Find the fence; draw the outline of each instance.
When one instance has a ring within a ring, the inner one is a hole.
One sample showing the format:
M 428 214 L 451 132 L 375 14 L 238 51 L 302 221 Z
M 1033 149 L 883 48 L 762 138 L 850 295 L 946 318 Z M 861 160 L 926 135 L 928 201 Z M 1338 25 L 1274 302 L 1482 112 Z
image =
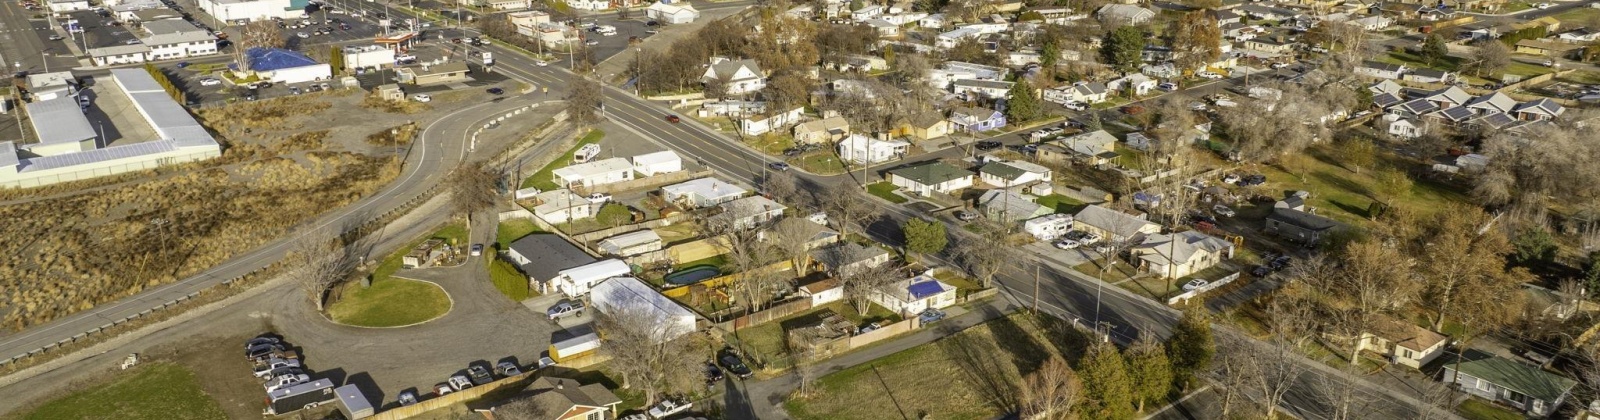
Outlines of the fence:
M 706 170 L 696 172 L 680 171 L 635 179 L 628 181 L 592 186 L 583 188 L 588 192 L 609 193 L 639 189 L 652 189 L 663 186 L 714 175 L 714 171 Z
M 731 320 L 720 322 L 716 325 L 721 329 L 737 330 L 760 325 L 778 320 L 794 314 L 812 309 L 812 300 L 808 297 L 803 297 L 774 305 L 765 310 L 740 316 Z
M 487 394 L 509 386 L 526 386 L 534 377 L 534 371 L 520 373 L 514 377 L 508 378 L 450 393 L 439 397 L 423 400 L 417 404 L 409 406 L 403 406 L 378 413 L 368 419 L 379 420 L 397 420 L 412 417 L 433 410 L 480 398 Z
M 685 213 L 678 213 L 664 218 L 646 221 L 639 223 L 603 229 L 596 231 L 572 235 L 572 238 L 584 246 L 588 246 L 592 243 L 614 236 L 630 232 L 665 226 L 672 224 L 690 221 L 691 216 Z
M 866 333 L 857 335 L 850 337 L 850 345 L 851 349 L 860 347 L 914 330 L 920 327 L 920 322 L 918 317 L 912 317 L 900 322 L 884 326 L 876 330 Z
M 1240 277 L 1241 273 L 1237 272 L 1221 278 L 1206 285 L 1180 294 L 1168 299 L 1167 302 L 1170 305 L 1174 305 L 1187 302 L 1187 300 L 1194 297 L 1232 282 Z

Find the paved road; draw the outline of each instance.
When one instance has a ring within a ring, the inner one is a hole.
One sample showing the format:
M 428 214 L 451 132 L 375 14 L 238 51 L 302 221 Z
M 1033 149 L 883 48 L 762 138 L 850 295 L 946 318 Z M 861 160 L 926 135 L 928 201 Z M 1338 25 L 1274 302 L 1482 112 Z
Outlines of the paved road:
M 16 356 L 154 307 L 264 267 L 282 258 L 300 232 L 326 228 L 340 229 L 355 225 L 387 212 L 420 195 L 438 183 L 466 154 L 467 133 L 490 116 L 534 103 L 539 99 L 531 96 L 519 96 L 495 102 L 487 102 L 469 106 L 441 116 L 426 125 L 422 134 L 407 152 L 405 168 L 395 181 L 380 192 L 351 205 L 323 216 L 300 231 L 235 257 L 217 266 L 183 280 L 154 288 L 148 291 L 0 338 L 0 355 Z
M 18 71 L 41 72 L 48 66 L 50 70 L 61 71 L 80 64 L 68 50 L 63 41 L 49 41 L 48 36 L 55 33 L 46 19 L 34 20 L 30 18 L 35 12 L 27 10 L 15 1 L 0 2 L 0 66 L 10 73 Z

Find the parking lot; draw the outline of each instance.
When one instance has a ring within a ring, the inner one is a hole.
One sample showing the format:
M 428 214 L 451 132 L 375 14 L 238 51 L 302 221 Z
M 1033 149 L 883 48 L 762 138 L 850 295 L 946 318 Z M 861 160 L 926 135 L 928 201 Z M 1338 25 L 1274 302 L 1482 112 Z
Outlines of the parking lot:
M 72 41 L 87 49 L 91 49 L 133 44 L 138 44 L 138 38 L 126 27 L 116 22 L 107 15 L 103 15 L 87 10 L 68 12 L 67 17 L 60 22 L 64 25 L 74 23 L 83 30 L 76 39 L 63 40 L 59 42 L 67 42 Z

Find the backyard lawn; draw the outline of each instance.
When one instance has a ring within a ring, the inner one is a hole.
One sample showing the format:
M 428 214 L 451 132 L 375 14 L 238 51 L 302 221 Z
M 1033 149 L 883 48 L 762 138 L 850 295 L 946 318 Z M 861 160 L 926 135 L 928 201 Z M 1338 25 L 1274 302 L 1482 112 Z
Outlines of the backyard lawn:
M 364 288 L 357 282 L 346 284 L 342 299 L 327 307 L 328 315 L 335 321 L 343 324 L 368 327 L 394 327 L 415 324 L 442 316 L 450 310 L 451 302 L 447 294 L 438 286 L 432 283 L 401 278 L 390 278 L 380 281 L 374 281 L 370 287 Z
M 598 143 L 604 137 L 604 132 L 600 130 L 591 130 L 582 137 L 574 147 L 561 156 L 527 178 L 522 183 L 521 188 L 538 188 L 542 191 L 555 190 L 561 188 L 553 180 L 552 172 L 556 169 L 570 165 L 577 150 L 583 146 L 589 144 Z
M 768 372 L 786 370 L 793 366 L 788 354 L 786 340 L 786 330 L 818 324 L 825 310 L 830 310 L 848 320 L 855 326 L 861 326 L 871 322 L 886 324 L 897 322 L 899 317 L 887 309 L 875 304 L 868 303 L 870 307 L 866 315 L 859 314 L 852 305 L 844 301 L 836 301 L 775 321 L 751 327 L 740 329 L 730 336 L 746 354 L 752 355 L 753 363 L 759 361 L 761 368 Z
M 1308 158 L 1300 159 L 1307 166 L 1293 174 L 1271 166 L 1258 167 L 1269 181 L 1262 190 L 1271 192 L 1304 190 L 1312 193 L 1306 204 L 1318 209 L 1318 214 L 1344 223 L 1360 225 L 1368 223 L 1368 209 L 1381 189 L 1378 180 L 1372 175 L 1378 171 L 1364 170 L 1359 174 L 1336 164 L 1334 159 L 1321 150 L 1307 150 Z M 1459 188 L 1429 179 L 1412 179 L 1412 184 L 1408 192 L 1392 198 L 1392 205 L 1401 206 L 1424 215 L 1445 208 L 1444 204 L 1452 202 L 1464 202 L 1468 199 Z M 1304 179 L 1299 178 L 1298 173 L 1306 174 Z M 1403 168 L 1410 163 L 1399 163 Z
M 1075 360 L 1087 344 L 1084 337 L 1061 321 L 1046 317 L 1041 319 L 1018 313 L 973 327 L 943 339 L 824 376 L 818 380 L 816 395 L 788 400 L 784 406 L 796 419 L 824 419 L 845 418 L 868 419 L 912 417 L 936 413 L 939 419 L 991 419 L 1010 412 L 1012 408 L 1000 402 L 1013 400 L 1018 392 L 1023 372 L 1035 371 L 1050 355 L 1064 355 L 1069 361 Z
M 510 219 L 499 223 L 497 230 L 496 244 L 499 250 L 508 250 L 511 243 L 529 234 L 543 231 L 535 225 L 533 221 L 526 219 Z
M 799 168 L 820 175 L 831 175 L 843 173 L 845 169 L 842 161 L 835 155 L 833 151 L 824 149 L 810 152 L 792 160 L 790 163 Z
M 1042 206 L 1053 209 L 1057 213 L 1075 213 L 1086 207 L 1085 203 L 1070 197 L 1059 194 L 1053 194 L 1041 197 L 1035 200 L 1036 203 Z
M 896 204 L 901 204 L 910 200 L 893 192 L 900 188 L 888 182 L 879 182 L 867 185 L 867 190 L 870 194 L 889 201 Z
M 20 417 L 27 419 L 213 419 L 228 417 L 220 405 L 202 390 L 193 372 L 177 364 L 165 363 L 152 363 L 119 374 L 113 382 L 73 393 L 47 403 Z
M 1526 418 L 1521 415 L 1477 398 L 1468 398 L 1457 407 L 1457 412 L 1465 418 L 1469 420 L 1520 420 Z

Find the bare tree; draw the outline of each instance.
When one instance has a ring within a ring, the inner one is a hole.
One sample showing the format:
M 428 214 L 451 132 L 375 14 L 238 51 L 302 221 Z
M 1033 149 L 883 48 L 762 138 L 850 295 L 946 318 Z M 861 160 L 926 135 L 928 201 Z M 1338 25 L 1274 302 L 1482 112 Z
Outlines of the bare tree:
M 1218 337 L 1220 350 L 1213 357 L 1214 372 L 1219 386 L 1222 400 L 1220 413 L 1222 418 L 1233 418 L 1232 414 L 1239 403 L 1246 405 L 1253 404 L 1247 393 L 1252 386 L 1252 380 L 1260 376 L 1260 367 L 1246 350 L 1250 344 L 1247 339 L 1231 334 L 1225 334 Z
M 1023 418 L 1031 419 L 1069 419 L 1076 418 L 1075 410 L 1085 399 L 1083 385 L 1076 372 L 1060 356 L 1053 356 L 1048 359 L 1035 371 L 1028 374 L 1024 379 L 1020 397 Z
M 769 244 L 760 240 L 762 230 L 748 228 L 739 225 L 730 217 L 712 217 L 702 222 L 709 236 L 718 238 L 715 242 L 732 267 L 737 280 L 733 288 L 751 311 L 758 311 L 771 297 L 775 289 L 775 282 L 782 280 L 781 272 L 775 272 L 769 266 L 776 258 Z
M 499 198 L 497 187 L 501 176 L 500 172 L 480 161 L 472 163 L 459 167 L 451 174 L 448 185 L 456 212 L 466 217 L 468 230 L 470 233 L 474 214 L 487 209 L 492 209 Z
M 297 237 L 292 248 L 285 260 L 290 268 L 287 274 L 299 284 L 302 290 L 315 305 L 319 313 L 325 309 L 327 291 L 333 286 L 348 278 L 356 268 L 359 259 L 331 228 L 316 228 Z
M 894 282 L 902 279 L 897 270 L 886 264 L 874 266 L 838 270 L 835 274 L 840 281 L 846 296 L 859 314 L 864 315 L 868 313 L 872 297 Z M 843 247 L 834 247 L 833 250 L 839 250 Z
M 805 200 L 804 193 L 801 189 L 796 178 L 788 172 L 770 172 L 762 179 L 761 188 L 773 200 L 794 204 L 798 206 L 803 206 L 810 200 Z
M 280 29 L 273 21 L 259 20 L 250 23 L 242 27 L 240 36 L 233 48 L 232 55 L 239 69 L 247 71 L 251 69 L 251 64 L 247 58 L 248 51 L 255 48 L 280 48 L 284 47 L 285 39 Z
M 1416 243 L 1419 257 L 1419 273 L 1426 281 L 1427 293 L 1423 294 L 1423 302 L 1432 314 L 1432 330 L 1441 331 L 1447 319 L 1460 317 L 1463 312 L 1479 312 L 1482 308 L 1462 305 L 1461 300 L 1484 300 L 1482 293 L 1499 293 L 1518 287 L 1525 279 L 1506 271 L 1505 261 L 1512 248 L 1503 230 L 1490 228 L 1493 218 L 1476 207 L 1464 205 L 1452 205 L 1437 214 Z
M 1511 49 L 1499 40 L 1489 40 L 1479 44 L 1473 56 L 1476 62 L 1473 66 L 1474 72 L 1477 76 L 1482 77 L 1487 73 L 1492 74 L 1503 70 L 1511 61 Z
M 954 249 L 954 253 L 958 260 L 966 270 L 980 281 L 983 287 L 990 287 L 995 276 L 1016 261 L 1005 241 L 1004 236 L 999 233 L 992 232 L 975 236 L 962 236 Z
M 704 362 L 692 343 L 693 337 L 684 335 L 693 331 L 680 331 L 677 324 L 660 321 L 655 313 L 641 306 L 620 304 L 608 306 L 597 314 L 595 328 L 607 341 L 600 349 L 612 359 L 627 362 L 613 364 L 612 368 L 622 376 L 622 389 L 638 389 L 644 396 L 646 404 L 654 404 L 664 394 L 690 391 L 699 386 Z M 622 298 L 622 303 L 631 298 Z
M 578 124 L 585 126 L 592 125 L 599 122 L 602 104 L 603 92 L 602 88 L 598 82 L 587 77 L 579 77 L 571 82 L 569 93 L 566 98 L 567 103 L 565 108 L 568 118 Z
M 769 244 L 776 257 L 787 261 L 794 268 L 796 277 L 802 277 L 809 273 L 805 272 L 804 261 L 810 248 L 809 244 L 813 236 L 821 231 L 821 227 L 806 219 L 795 217 L 787 217 L 775 223 L 772 228 L 765 232 L 765 243 Z
M 859 191 L 848 182 L 834 183 L 826 188 L 822 199 L 825 212 L 836 222 L 842 237 L 849 237 L 852 225 L 861 225 L 864 231 L 864 224 L 878 215 L 876 205 L 862 197 Z

